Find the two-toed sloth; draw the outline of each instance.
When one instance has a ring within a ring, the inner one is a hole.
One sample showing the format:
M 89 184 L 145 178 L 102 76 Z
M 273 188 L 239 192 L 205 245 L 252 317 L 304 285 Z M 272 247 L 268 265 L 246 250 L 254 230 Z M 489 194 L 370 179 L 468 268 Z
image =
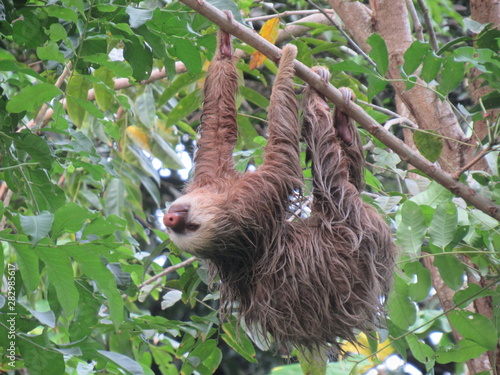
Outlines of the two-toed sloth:
M 348 116 L 339 111 L 332 117 L 326 100 L 312 88 L 306 88 L 303 99 L 303 126 L 299 130 L 298 103 L 293 88 L 295 46 L 287 45 L 283 50 L 268 109 L 268 138 L 263 165 L 253 172 L 241 173 L 235 170 L 232 155 L 237 138 L 235 95 L 238 78 L 229 34 L 219 30 L 217 50 L 209 68 L 204 88 L 205 98 L 198 147 L 194 159 L 194 175 L 183 196 L 172 203 L 164 217 L 164 221 L 171 239 L 179 248 L 205 260 L 214 274 L 220 277 L 221 310 L 226 313 L 235 309 L 248 326 L 266 336 L 269 332 L 278 343 L 292 344 L 301 349 L 330 344 L 333 350 L 340 350 L 338 338 L 355 341 L 353 329 L 368 330 L 380 319 L 382 303 L 391 283 L 394 263 L 394 248 L 389 227 L 374 209 L 362 200 L 360 192 L 364 159 L 358 132 Z M 310 217 L 288 220 L 292 198 L 301 192 L 304 182 L 299 157 L 299 143 L 301 135 L 307 146 L 306 157 L 311 163 L 313 182 L 313 200 Z M 328 81 L 330 75 L 325 68 L 315 68 L 316 72 Z M 350 90 L 343 90 L 346 100 L 350 100 Z

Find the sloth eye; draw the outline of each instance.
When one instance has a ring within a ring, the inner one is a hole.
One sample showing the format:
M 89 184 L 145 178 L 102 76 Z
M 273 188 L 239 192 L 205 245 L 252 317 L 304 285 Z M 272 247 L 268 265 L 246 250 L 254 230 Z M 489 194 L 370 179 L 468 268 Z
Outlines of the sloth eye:
M 199 229 L 200 225 L 198 224 L 192 223 L 190 223 L 186 225 L 185 229 L 189 231 L 197 231 L 195 230 Z

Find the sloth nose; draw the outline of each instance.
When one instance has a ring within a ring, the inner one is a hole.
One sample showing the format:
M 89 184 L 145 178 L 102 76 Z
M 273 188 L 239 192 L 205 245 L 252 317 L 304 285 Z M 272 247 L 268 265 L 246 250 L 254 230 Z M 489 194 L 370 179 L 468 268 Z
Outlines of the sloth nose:
M 166 227 L 174 229 L 181 227 L 185 221 L 183 216 L 182 216 L 177 213 L 168 213 L 164 215 L 163 222 Z
M 166 214 L 164 215 L 163 222 L 166 227 L 174 230 L 175 231 L 181 231 L 185 228 L 186 224 L 187 215 L 189 211 L 189 207 L 185 205 L 181 204 L 172 204 L 169 208 Z

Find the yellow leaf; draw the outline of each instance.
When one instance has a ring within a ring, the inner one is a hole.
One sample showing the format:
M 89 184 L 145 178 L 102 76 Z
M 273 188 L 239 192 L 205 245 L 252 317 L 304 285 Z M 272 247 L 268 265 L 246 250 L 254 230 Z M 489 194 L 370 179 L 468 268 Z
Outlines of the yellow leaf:
M 277 38 L 279 29 L 279 18 L 277 17 L 269 20 L 264 24 L 259 33 L 259 35 L 268 41 L 274 44 Z M 254 69 L 259 67 L 262 65 L 266 58 L 263 54 L 258 51 L 254 51 L 251 56 L 249 65 L 250 69 Z
M 148 137 L 145 131 L 139 127 L 134 125 L 126 127 L 126 133 L 129 138 L 138 146 L 144 150 L 149 151 L 150 151 L 150 148 L 148 142 Z

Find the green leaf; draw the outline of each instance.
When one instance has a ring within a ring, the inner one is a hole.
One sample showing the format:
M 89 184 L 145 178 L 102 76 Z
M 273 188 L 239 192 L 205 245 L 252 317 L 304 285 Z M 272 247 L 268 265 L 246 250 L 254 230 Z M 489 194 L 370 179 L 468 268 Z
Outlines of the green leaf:
M 463 308 L 467 307 L 468 305 L 476 299 L 488 296 L 496 296 L 499 294 L 493 290 L 489 289 L 483 289 L 478 285 L 473 283 L 469 283 L 466 289 L 459 290 L 454 294 L 453 299 L 454 302 L 458 307 Z
M 65 252 L 59 248 L 49 248 L 39 246 L 35 248 L 36 253 L 46 266 L 50 283 L 55 287 L 58 300 L 66 314 L 70 316 L 78 306 L 79 294 L 74 283 L 74 277 L 72 264 L 66 252 Z
M 126 194 L 125 187 L 125 182 L 123 179 L 113 178 L 108 185 L 104 195 L 105 203 L 105 212 L 106 216 L 115 215 L 119 217 L 123 216 L 124 211 Z
M 145 375 L 141 365 L 129 357 L 122 354 L 117 353 L 108 351 L 101 350 L 97 350 L 98 353 L 108 360 L 109 360 L 125 371 L 127 373 L 134 375 Z
M 225 333 L 221 335 L 222 338 L 227 344 L 248 361 L 252 363 L 257 363 L 255 350 L 251 342 L 246 335 L 236 333 L 234 325 L 234 322 L 228 322 L 221 325 Z
M 82 75 L 74 73 L 71 79 L 66 90 L 67 98 L 66 96 L 67 111 L 69 116 L 76 126 L 80 127 L 83 123 L 85 116 L 86 112 L 85 108 L 80 105 L 78 99 L 85 101 L 87 101 L 88 95 L 88 91 L 90 88 L 90 84 L 88 80 Z
M 177 75 L 175 79 L 167 86 L 157 101 L 157 105 L 161 106 L 171 99 L 175 95 L 180 91 L 190 85 L 198 81 L 205 76 L 206 72 L 200 72 L 199 74 L 185 73 Z
M 409 287 L 403 278 L 396 273 L 395 276 L 393 288 L 389 296 L 387 304 L 391 321 L 399 328 L 406 329 L 415 323 L 417 314 L 417 309 L 415 304 L 409 299 Z
M 448 57 L 444 62 L 443 67 L 441 71 L 441 76 L 439 88 L 439 91 L 446 95 L 452 91 L 463 81 L 464 77 L 465 64 L 462 62 L 458 62 L 453 59 L 453 57 Z
M 87 209 L 78 205 L 73 202 L 71 202 L 59 208 L 55 213 L 54 220 L 52 227 L 52 238 L 55 239 L 59 237 L 63 233 L 75 233 L 80 230 L 81 230 L 83 225 L 88 219 L 95 218 L 96 214 L 92 213 Z
M 145 89 L 143 93 L 137 96 L 135 104 L 135 111 L 140 122 L 144 125 L 149 128 L 153 127 L 155 123 L 156 116 L 155 99 L 151 88 L 148 84 Z
M 198 49 L 192 40 L 175 37 L 171 39 L 173 45 L 169 52 L 180 59 L 183 62 L 190 73 L 198 74 L 202 68 L 202 64 L 200 54 Z
M 125 11 L 129 16 L 129 21 L 130 27 L 134 28 L 138 28 L 153 17 L 153 11 L 148 9 L 142 9 L 134 7 L 130 6 L 127 6 Z
M 422 243 L 425 236 L 426 229 L 424 217 L 419 205 L 411 201 L 407 201 L 402 205 L 401 212 L 401 221 L 397 229 L 397 238 L 396 242 L 405 250 L 414 255 L 419 255 Z
M 98 290 L 106 297 L 108 304 L 111 319 L 117 328 L 124 318 L 123 311 L 123 300 L 117 288 L 116 282 L 113 275 L 110 270 L 105 267 L 99 250 L 102 246 L 89 244 L 83 245 L 65 245 L 64 248 L 68 253 L 81 267 L 83 272 L 96 283 Z
M 387 81 L 381 79 L 377 76 L 373 75 L 369 75 L 367 76 L 368 86 L 368 90 L 367 94 L 368 96 L 368 100 L 371 101 L 371 99 L 379 93 L 383 91 L 387 85 Z
M 39 83 L 39 84 L 27 86 L 20 90 L 18 94 L 11 98 L 7 104 L 6 108 L 9 113 L 19 113 L 25 111 L 32 111 L 46 102 L 50 101 L 57 96 L 62 94 L 61 90 L 53 85 L 45 83 Z
M 434 264 L 439 270 L 440 274 L 444 281 L 451 289 L 456 290 L 460 289 L 463 285 L 464 281 L 464 271 L 465 271 L 463 263 L 458 260 L 454 254 L 450 253 L 441 254 L 434 257 Z
M 412 282 L 411 283 L 408 287 L 409 297 L 414 301 L 418 302 L 422 301 L 428 297 L 430 289 L 432 285 L 430 271 L 426 268 L 418 261 L 410 262 L 404 265 L 404 272 Z M 412 281 L 416 279 L 416 283 Z
M 207 0 L 208 4 L 209 3 L 220 10 L 230 10 L 233 15 L 234 19 L 240 23 L 247 25 L 246 24 L 244 20 L 236 2 L 232 0 Z
M 162 299 L 161 306 L 162 310 L 167 309 L 167 308 L 172 306 L 182 298 L 182 291 L 178 290 L 171 290 L 164 295 Z
M 16 344 L 24 361 L 24 364 L 29 371 L 29 375 L 45 375 L 49 374 L 54 375 L 61 375 L 65 374 L 65 364 L 63 355 L 53 349 L 46 332 L 39 336 L 32 336 L 19 338 L 16 340 Z
M 59 51 L 59 45 L 55 42 L 48 42 L 46 46 L 44 47 L 38 47 L 37 49 L 37 53 L 38 57 L 42 60 L 50 60 L 59 62 L 63 62 L 65 58 L 63 53 Z
M 436 353 L 436 362 L 440 363 L 445 364 L 453 362 L 465 362 L 471 360 L 469 359 L 477 358 L 487 350 L 484 347 L 470 340 L 464 339 L 459 341 L 456 345 L 452 345 L 449 347 L 440 347 Z
M 304 352 L 298 351 L 297 355 L 303 372 L 304 374 L 313 375 L 325 375 L 327 366 L 328 359 L 325 348 L 319 348 L 319 347 L 312 350 L 313 351 L 307 350 Z
M 411 198 L 411 202 L 412 201 L 420 205 L 427 205 L 431 207 L 437 207 L 442 201 L 450 199 L 453 196 L 451 192 L 436 182 L 432 181 L 428 188 L 424 191 Z
M 193 91 L 184 97 L 172 110 L 168 116 L 166 123 L 167 128 L 169 126 L 175 125 L 178 121 L 183 119 L 196 110 L 200 108 L 202 100 L 200 95 L 198 91 Z
M 19 215 L 21 226 L 25 234 L 30 235 L 32 244 L 35 245 L 43 238 L 47 235 L 51 228 L 54 219 L 54 215 L 47 211 L 42 211 L 39 215 L 31 216 L 27 216 Z
M 78 15 L 72 8 L 68 7 L 64 7 L 56 5 L 50 5 L 40 8 L 44 11 L 51 17 L 60 18 L 64 20 L 72 22 L 76 24 L 78 21 Z
M 134 37 L 132 41 L 125 42 L 124 53 L 124 57 L 131 66 L 133 70 L 133 78 L 138 81 L 141 81 L 148 78 L 151 74 L 152 70 L 153 58 L 152 52 L 149 47 L 145 46 L 137 37 Z
M 433 368 L 435 361 L 435 353 L 433 349 L 428 345 L 420 341 L 414 334 L 406 335 L 406 340 L 412 353 L 417 360 L 422 363 L 426 365 L 426 370 L 429 371 Z
M 464 310 L 454 310 L 449 313 L 448 317 L 450 321 L 457 330 L 464 338 L 472 341 L 480 345 L 489 350 L 495 350 L 498 343 L 498 338 L 496 329 L 492 322 L 483 315 Z
M 93 82 L 93 85 L 96 101 L 99 107 L 103 111 L 108 111 L 111 107 L 112 102 L 114 95 L 110 92 L 114 87 L 114 82 L 113 78 L 114 74 L 112 70 L 106 67 L 102 66 L 93 72 L 93 75 L 99 79 L 102 83 Z
M 349 71 L 355 73 L 364 73 L 370 75 L 374 75 L 375 73 L 371 70 L 351 60 L 346 60 L 341 62 L 333 64 L 330 68 L 332 71 Z
M 51 168 L 53 159 L 51 155 L 51 151 L 46 141 L 42 137 L 30 132 L 24 133 L 15 134 L 14 142 L 17 147 L 27 152 L 31 157 L 33 162 L 39 162 L 41 168 L 49 169 Z
M 194 370 L 204 375 L 208 375 L 212 373 L 212 369 L 209 369 L 206 365 L 205 361 L 210 360 L 211 368 L 217 362 L 217 358 L 221 358 L 220 349 L 217 348 L 217 340 L 206 340 L 200 344 L 195 346 L 194 350 L 191 351 L 188 356 L 181 369 L 181 373 L 186 374 L 191 374 Z M 213 357 L 215 351 L 215 359 Z
M 249 101 L 259 106 L 260 108 L 265 109 L 269 106 L 269 100 L 261 94 L 254 90 L 250 88 L 243 86 L 240 89 L 240 91 L 241 95 Z
M 185 167 L 182 161 L 170 144 L 165 141 L 158 133 L 152 133 L 152 139 L 150 143 L 153 153 L 157 158 L 161 160 L 166 168 L 177 169 L 181 169 L 185 168 Z
M 423 59 L 426 54 L 430 49 L 429 43 L 424 43 L 417 40 L 413 42 L 407 50 L 404 55 L 404 60 L 403 69 L 406 74 L 410 75 L 415 72 L 415 71 L 421 64 Z
M 435 51 L 429 51 L 424 58 L 423 65 L 421 73 L 421 77 L 425 82 L 429 83 L 434 80 L 439 72 L 441 65 L 442 59 L 433 52 Z
M 420 153 L 430 161 L 435 162 L 441 155 L 443 147 L 443 143 L 442 139 L 436 131 L 432 130 L 428 131 L 415 131 L 413 136 L 416 146 Z
M 439 204 L 434 214 L 430 224 L 428 233 L 434 246 L 437 246 L 443 249 L 453 240 L 457 229 L 458 215 L 456 205 L 450 200 L 446 200 Z
M 39 267 L 39 259 L 32 247 L 24 244 L 14 243 L 13 245 L 15 250 L 17 254 L 17 263 L 25 286 L 28 292 L 32 292 L 38 288 L 41 282 L 40 278 Z M 21 236 L 20 240 L 21 240 L 27 237 Z
M 379 34 L 374 33 L 367 38 L 366 42 L 372 47 L 369 53 L 369 55 L 376 64 L 377 65 L 377 69 L 381 76 L 385 76 L 387 72 L 389 65 L 388 50 L 385 41 Z

